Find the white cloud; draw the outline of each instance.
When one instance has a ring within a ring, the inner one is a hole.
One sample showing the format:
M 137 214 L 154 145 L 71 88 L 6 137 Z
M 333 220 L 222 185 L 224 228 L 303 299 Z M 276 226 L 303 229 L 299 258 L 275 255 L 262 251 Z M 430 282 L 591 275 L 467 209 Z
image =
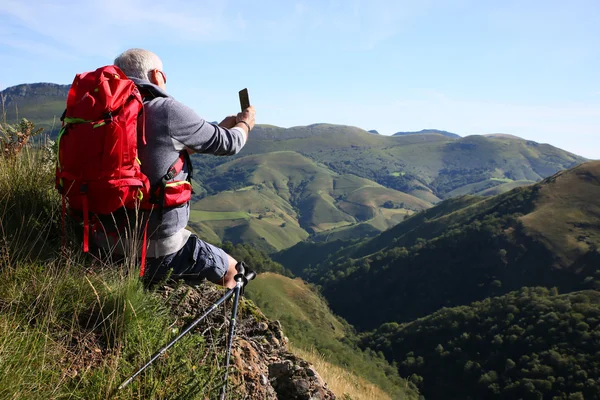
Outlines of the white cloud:
M 62 50 L 56 46 L 54 46 L 36 41 L 24 39 L 18 39 L 13 37 L 2 36 L 0 39 L 0 44 L 11 47 L 18 50 L 43 57 L 43 59 L 54 58 L 58 58 L 66 60 L 72 59 L 75 57 L 68 52 Z
M 0 15 L 6 15 L 14 26 L 19 26 L 28 30 L 32 42 L 22 41 L 19 46 L 21 49 L 38 53 L 54 47 L 84 55 L 92 54 L 112 57 L 120 49 L 128 44 L 141 40 L 161 40 L 166 41 L 189 40 L 193 41 L 212 40 L 228 40 L 237 37 L 235 29 L 243 29 L 244 21 L 239 14 L 237 24 L 228 23 L 226 1 L 204 1 L 200 3 L 180 1 L 158 2 L 135 0 L 73 1 L 66 1 L 59 4 L 49 4 L 43 1 L 24 2 L 12 0 L 0 1 Z M 44 41 L 44 46 L 33 47 L 32 41 Z M 13 27 L 12 34 L 18 36 L 18 30 Z

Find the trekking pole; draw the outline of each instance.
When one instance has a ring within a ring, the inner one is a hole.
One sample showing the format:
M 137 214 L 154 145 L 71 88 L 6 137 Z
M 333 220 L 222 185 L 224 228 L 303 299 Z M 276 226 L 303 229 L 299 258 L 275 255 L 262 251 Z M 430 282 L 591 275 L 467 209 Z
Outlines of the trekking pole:
M 243 290 L 246 284 L 251 280 L 255 278 L 256 274 L 253 270 L 246 274 L 243 263 L 239 263 L 235 266 L 238 273 L 234 278 L 236 282 L 236 286 L 234 289 L 234 302 L 231 315 L 226 356 L 226 361 L 223 387 L 221 393 L 221 400 L 225 400 L 226 391 L 228 382 L 228 376 L 231 351 L 235 331 L 237 308 L 238 310 L 239 299 L 243 294 Z
M 188 326 L 175 338 L 156 352 L 147 363 L 138 370 L 119 386 L 117 390 L 121 390 L 127 386 L 130 383 L 142 372 L 147 368 L 158 358 L 163 354 L 186 334 L 190 331 L 200 322 L 226 300 L 231 297 L 239 286 L 239 282 L 237 278 L 239 274 L 235 276 L 236 282 L 236 287 L 228 290 L 223 297 L 222 297 L 215 303 L 201 316 L 196 319 Z M 243 276 L 242 282 L 246 283 L 250 280 L 254 279 L 256 273 L 250 270 L 248 273 L 248 277 Z M 245 272 L 244 264 L 241 262 L 236 265 L 236 269 L 239 273 L 240 269 Z

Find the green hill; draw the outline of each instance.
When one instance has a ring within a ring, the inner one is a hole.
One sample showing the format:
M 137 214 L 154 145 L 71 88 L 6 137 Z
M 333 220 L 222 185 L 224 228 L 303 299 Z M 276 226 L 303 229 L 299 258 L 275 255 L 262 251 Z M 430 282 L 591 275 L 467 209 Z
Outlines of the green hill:
M 417 189 L 428 191 L 440 198 L 448 197 L 447 193 L 465 185 L 489 180 L 489 184 L 499 185 L 508 181 L 528 180 L 537 181 L 552 174 L 585 161 L 585 159 L 546 144 L 541 144 L 507 135 L 471 136 L 459 139 L 451 138 L 435 133 L 428 133 L 416 135 L 390 136 L 374 135 L 359 128 L 324 124 L 318 124 L 305 127 L 283 128 L 259 126 L 253 130 L 251 139 L 244 150 L 244 154 L 251 154 L 285 150 L 295 151 L 325 165 L 340 174 L 351 173 L 377 182 L 385 186 L 406 192 Z
M 325 166 L 339 174 L 353 174 L 376 182 L 384 186 L 411 194 L 433 203 L 437 199 L 452 197 L 449 193 L 466 185 L 484 182 L 488 187 L 499 186 L 508 181 L 536 181 L 587 160 L 549 145 L 525 140 L 512 135 L 498 134 L 458 138 L 453 134 L 440 130 L 423 130 L 417 133 L 394 136 L 375 135 L 357 127 L 326 124 L 316 124 L 285 129 L 270 125 L 256 125 L 241 156 L 279 151 L 295 151 Z M 44 83 L 18 85 L 4 90 L 0 94 L 5 100 L 5 108 L 9 122 L 16 118 L 15 109 L 39 126 L 47 128 L 58 126 L 56 122 L 63 111 L 69 86 Z M 201 157 L 195 159 L 203 175 L 210 174 L 215 165 L 227 162 L 227 158 L 212 158 L 209 162 Z
M 274 257 L 294 272 L 321 286 L 333 310 L 360 329 L 370 329 L 388 321 L 407 321 L 424 316 L 441 308 L 466 304 L 492 296 L 502 295 L 525 286 L 558 287 L 561 292 L 599 287 L 596 274 L 600 263 L 600 187 L 600 162 L 591 162 L 557 174 L 533 186 L 522 188 L 491 198 L 465 197 L 454 199 L 417 214 L 393 228 L 369 240 L 332 244 L 328 246 L 309 245 L 301 246 L 302 252 L 311 256 L 304 258 L 293 248 Z
M 200 200 L 195 207 L 200 210 L 213 211 L 214 204 L 230 204 L 228 208 L 219 205 L 220 212 L 247 211 L 248 218 L 209 223 L 202 226 L 208 237 L 219 237 L 223 240 L 249 240 L 267 251 L 281 250 L 303 240 L 324 241 L 340 239 L 353 239 L 374 235 L 402 221 L 409 212 L 421 210 L 424 204 L 437 204 L 443 199 L 467 194 L 488 195 L 499 194 L 520 186 L 531 184 L 558 171 L 586 160 L 548 145 L 505 136 L 473 136 L 454 140 L 436 133 L 391 137 L 372 134 L 358 128 L 324 124 L 285 129 L 272 126 L 257 126 L 242 153 L 232 158 L 199 156 L 194 159 L 204 194 L 213 195 Z M 337 190 L 341 178 L 357 189 L 362 184 L 363 190 Z M 262 193 L 238 193 L 242 190 L 257 189 L 263 187 Z M 281 199 L 291 203 L 292 211 L 281 203 Z M 259 209 L 267 220 L 258 222 Z M 398 196 L 399 191 L 411 197 Z M 424 203 L 415 203 L 415 197 Z
M 369 351 L 362 352 L 355 344 L 357 340 L 352 328 L 345 322 L 334 316 L 329 309 L 325 300 L 299 278 L 292 279 L 273 273 L 264 273 L 259 275 L 246 290 L 247 296 L 256 303 L 269 319 L 280 321 L 286 334 L 293 345 L 306 350 L 314 349 L 332 363 L 343 367 L 369 380 L 389 393 L 394 399 L 401 398 L 409 399 L 418 397 L 417 392 L 411 388 L 411 384 L 399 378 L 395 369 L 379 356 Z
M 396 361 L 401 375 L 411 377 L 426 398 L 443 399 L 589 399 L 600 398 L 600 325 L 600 292 L 591 290 L 560 295 L 556 291 L 543 288 L 525 288 L 500 297 L 486 299 L 467 306 L 445 308 L 426 317 L 406 324 L 387 323 L 362 338 L 362 344 L 383 353 L 391 360 Z
M 238 158 L 217 167 L 212 177 L 204 177 L 203 184 L 212 194 L 193 203 L 190 225 L 208 237 L 214 236 L 235 243 L 250 242 L 268 251 L 281 250 L 306 239 L 311 235 L 332 236 L 344 234 L 356 234 L 361 227 L 367 227 L 367 233 L 377 233 L 387 229 L 414 212 L 429 208 L 432 204 L 408 194 L 384 187 L 374 182 L 350 174 L 340 175 L 293 151 L 279 151 L 260 155 L 252 155 Z

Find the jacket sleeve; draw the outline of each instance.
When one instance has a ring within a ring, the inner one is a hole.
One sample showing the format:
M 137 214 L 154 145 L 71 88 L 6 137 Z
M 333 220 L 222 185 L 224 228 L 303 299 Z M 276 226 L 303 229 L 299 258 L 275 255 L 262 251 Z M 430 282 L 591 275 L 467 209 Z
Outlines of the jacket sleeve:
M 168 99 L 168 126 L 170 134 L 176 148 L 182 145 L 186 148 L 198 153 L 207 153 L 217 155 L 233 155 L 238 153 L 244 146 L 246 137 L 243 131 L 239 128 L 227 129 L 220 127 L 216 124 L 210 123 L 198 116 L 192 109 L 173 99 Z

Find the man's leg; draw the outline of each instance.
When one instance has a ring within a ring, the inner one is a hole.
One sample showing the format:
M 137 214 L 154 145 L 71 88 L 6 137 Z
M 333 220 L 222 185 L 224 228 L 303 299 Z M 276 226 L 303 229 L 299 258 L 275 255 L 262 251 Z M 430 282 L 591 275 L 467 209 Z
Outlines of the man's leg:
M 234 277 L 237 273 L 235 268 L 237 261 L 222 249 L 199 239 L 196 235 L 192 234 L 183 250 L 183 254 L 190 254 L 186 256 L 190 260 L 191 265 L 185 268 L 181 264 L 179 271 L 174 270 L 172 277 L 192 281 L 199 279 L 206 279 L 214 283 L 230 288 L 235 287 L 236 283 Z
M 149 280 L 156 281 L 163 278 L 170 272 L 170 278 L 177 280 L 182 279 L 189 282 L 205 279 L 228 288 L 233 288 L 236 284 L 234 278 L 237 273 L 235 268 L 237 261 L 223 250 L 199 239 L 196 235 L 191 235 L 187 243 L 181 250 L 174 254 L 169 255 L 159 260 L 147 263 L 147 272 Z
M 194 258 L 195 265 L 190 272 L 199 274 L 199 276 L 219 285 L 226 287 L 230 289 L 237 285 L 234 278 L 237 273 L 235 266 L 237 265 L 237 260 L 220 248 L 203 241 L 194 235 L 191 235 L 189 241 L 195 241 Z

